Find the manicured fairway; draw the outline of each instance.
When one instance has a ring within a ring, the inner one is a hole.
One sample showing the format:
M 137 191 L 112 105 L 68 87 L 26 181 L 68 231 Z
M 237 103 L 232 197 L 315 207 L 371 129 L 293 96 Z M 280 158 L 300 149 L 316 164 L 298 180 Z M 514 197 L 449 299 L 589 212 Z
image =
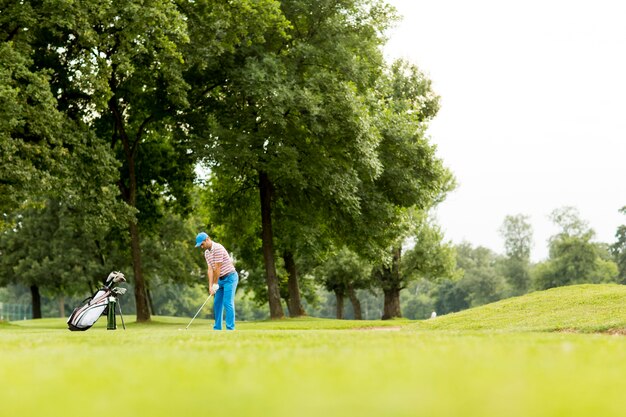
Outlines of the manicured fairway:
M 83 334 L 54 329 L 2 327 L 0 331 L 1 416 L 243 416 L 477 416 L 616 416 L 625 414 L 626 339 L 619 336 L 569 334 L 445 332 L 405 330 L 254 330 L 254 324 L 233 333 L 209 331 L 207 324 L 200 324 L 183 333 L 174 325 L 129 326 L 129 330 L 107 331 L 99 327 Z
M 237 332 L 212 332 L 207 321 L 198 319 L 188 331 L 177 330 L 188 323 L 188 318 L 155 318 L 155 323 L 144 325 L 130 323 L 128 330 L 106 331 L 103 318 L 94 329 L 76 334 L 65 330 L 63 319 L 47 319 L 0 325 L 0 417 L 61 416 L 121 417 L 130 416 L 168 417 L 183 416 L 314 416 L 318 417 L 371 416 L 460 416 L 464 417 L 623 416 L 626 412 L 626 342 L 625 336 L 575 332 L 570 322 L 567 332 L 532 332 L 494 326 L 493 330 L 464 330 L 460 317 L 452 315 L 425 322 L 360 322 L 311 319 L 239 324 Z M 622 303 L 622 298 L 596 303 L 593 308 Z M 444 326 L 447 319 L 455 330 L 434 330 L 427 327 Z M 588 305 L 581 301 L 586 295 L 570 296 L 574 305 Z M 586 332 L 590 328 L 581 317 L 577 324 Z M 494 308 L 500 315 L 499 323 L 505 322 L 502 309 Z M 486 319 L 485 312 L 477 308 L 475 313 Z M 466 326 L 477 321 L 469 314 Z M 591 321 L 593 314 L 580 314 Z M 570 314 L 574 311 L 562 306 Z

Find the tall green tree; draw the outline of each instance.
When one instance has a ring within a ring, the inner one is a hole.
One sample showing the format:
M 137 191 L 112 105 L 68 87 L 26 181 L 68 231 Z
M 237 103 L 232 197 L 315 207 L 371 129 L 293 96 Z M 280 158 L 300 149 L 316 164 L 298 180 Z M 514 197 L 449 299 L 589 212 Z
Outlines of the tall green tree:
M 375 125 L 381 136 L 381 140 L 376 150 L 381 167 L 380 174 L 368 181 L 364 181 L 360 190 L 361 212 L 355 223 L 347 223 L 346 235 L 351 241 L 352 247 L 362 253 L 381 260 L 381 266 L 377 269 L 379 282 L 385 293 L 385 310 L 383 318 L 401 317 L 399 294 L 404 286 L 400 266 L 402 241 L 408 237 L 408 232 L 425 224 L 420 218 L 443 199 L 448 191 L 454 187 L 453 177 L 436 155 L 436 147 L 430 143 L 426 135 L 427 124 L 436 114 L 439 107 L 438 98 L 431 89 L 431 82 L 418 68 L 403 61 L 395 61 L 378 81 L 372 109 L 376 116 Z M 417 210 L 423 212 L 419 217 L 412 214 Z
M 242 140 L 249 132 L 250 115 L 244 116 L 247 105 L 244 90 L 243 95 L 236 93 L 242 73 L 246 73 L 246 61 L 248 56 L 257 56 L 266 48 L 265 44 L 274 44 L 285 37 L 285 30 L 288 25 L 280 9 L 280 3 L 272 0 L 260 1 L 245 0 L 226 4 L 218 1 L 202 1 L 197 4 L 190 2 L 183 7 L 188 17 L 191 45 L 205 45 L 205 47 L 189 49 L 189 68 L 185 76 L 192 87 L 190 100 L 192 104 L 184 114 L 189 127 L 188 133 L 197 157 L 210 166 L 215 177 L 219 171 L 224 178 L 234 178 L 234 185 L 228 188 L 229 192 L 240 193 L 239 185 L 245 190 L 251 187 L 256 190 L 259 176 L 251 175 L 245 156 L 249 151 Z M 270 308 L 274 315 L 282 316 L 282 311 L 274 263 L 272 263 L 267 277 Z M 234 148 L 226 149 L 221 144 L 234 138 Z M 229 216 L 219 216 L 217 222 L 225 220 Z M 244 235 L 236 244 L 242 247 Z M 238 206 L 238 210 L 244 211 L 245 206 Z M 236 225 L 233 229 L 246 229 Z M 268 256 L 269 252 L 264 248 L 263 253 Z M 248 207 L 250 200 L 243 200 Z M 253 199 L 258 199 L 258 190 Z M 215 126 L 225 126 L 224 130 Z
M 228 78 L 209 85 L 215 85 L 202 110 L 211 116 L 214 123 L 198 142 L 211 153 L 206 156 L 211 161 L 214 174 L 223 178 L 233 178 L 233 186 L 256 190 L 259 202 L 260 232 L 271 318 L 282 318 L 278 277 L 276 271 L 276 254 L 281 252 L 275 246 L 276 225 L 280 220 L 276 216 L 277 204 L 299 210 L 331 207 L 336 211 L 359 213 L 359 201 L 356 195 L 361 176 L 376 175 L 380 168 L 375 153 L 378 137 L 370 125 L 371 119 L 365 100 L 365 93 L 377 76 L 382 58 L 379 48 L 383 41 L 382 34 L 390 19 L 390 9 L 381 4 L 356 0 L 305 2 L 295 1 L 281 1 L 281 11 L 289 22 L 283 32 L 277 31 L 266 36 L 263 43 L 240 48 L 221 64 L 221 68 L 228 72 Z M 284 239 L 285 249 L 292 250 Z
M 618 268 L 611 258 L 608 245 L 591 241 L 596 233 L 589 227 L 587 222 L 581 219 L 577 210 L 571 206 L 552 211 L 551 218 L 554 223 L 560 227 L 561 231 L 550 238 L 549 247 L 549 259 L 545 262 L 539 264 L 535 267 L 534 274 L 535 286 L 539 289 L 544 289 L 566 285 L 585 283 L 616 282 L 618 275 Z
M 465 242 L 456 246 L 457 259 L 457 267 L 461 276 L 457 283 L 461 290 L 467 294 L 468 307 L 472 307 L 490 303 L 504 298 L 510 294 L 507 281 L 501 270 L 502 256 L 485 247 L 474 247 L 470 244 Z
M 67 16 L 56 11 L 56 2 L 4 2 L 0 8 L 0 104 L 0 147 L 2 158 L 0 166 L 0 210 L 3 214 L 0 224 L 3 257 L 0 281 L 21 283 L 30 288 L 35 318 L 41 316 L 40 291 L 55 294 L 71 293 L 94 278 L 100 269 L 96 267 L 88 273 L 83 267 L 91 264 L 94 254 L 87 255 L 82 249 L 90 247 L 97 254 L 98 248 L 93 245 L 106 229 L 129 217 L 125 205 L 115 203 L 118 166 L 106 143 L 90 132 L 86 120 L 69 111 L 58 85 L 59 68 L 50 66 L 45 57 L 64 48 L 67 44 L 56 44 L 55 31 L 67 22 Z M 82 248 L 77 247 L 78 236 L 83 236 Z
M 455 268 L 455 252 L 451 245 L 443 241 L 443 234 L 438 226 L 422 212 L 416 210 L 411 223 L 404 223 L 411 229 L 410 240 L 412 245 L 402 254 L 403 246 L 394 247 L 391 264 L 384 264 L 373 269 L 373 276 L 378 287 L 382 289 L 384 296 L 383 320 L 402 316 L 400 300 L 400 292 L 407 287 L 409 283 L 422 279 L 437 281 L 447 277 L 453 277 Z
M 188 41 L 185 20 L 174 1 L 163 0 L 149 1 L 102 2 L 85 0 L 78 2 L 52 1 L 41 4 L 40 16 L 60 16 L 57 24 L 33 29 L 36 33 L 36 62 L 55 71 L 55 78 L 50 82 L 64 113 L 89 124 L 99 136 L 109 138 L 109 145 L 121 163 L 118 185 L 123 201 L 141 214 L 150 216 L 144 205 L 150 206 L 150 196 L 171 195 L 179 202 L 184 202 L 184 188 L 175 181 L 179 178 L 191 178 L 191 159 L 186 157 L 183 147 L 176 148 L 173 116 L 187 104 L 186 93 L 187 86 L 182 77 L 184 62 L 179 46 Z M 140 218 L 136 217 L 129 220 L 127 224 L 132 261 L 134 287 L 138 321 L 150 319 L 146 296 L 146 286 L 141 264 L 141 247 Z
M 530 289 L 530 257 L 533 233 L 532 226 L 529 222 L 529 217 L 521 214 L 513 216 L 506 216 L 504 221 L 500 229 L 500 234 L 504 239 L 504 243 L 507 259 L 504 261 L 503 266 L 512 291 L 512 295 L 518 295 L 525 294 Z
M 451 278 L 445 278 L 437 281 L 432 293 L 437 314 L 445 314 L 493 302 L 504 298 L 510 295 L 509 285 L 504 274 L 503 263 L 505 259 L 488 248 L 472 246 L 469 242 L 463 242 L 454 246 L 456 263 L 456 269 Z

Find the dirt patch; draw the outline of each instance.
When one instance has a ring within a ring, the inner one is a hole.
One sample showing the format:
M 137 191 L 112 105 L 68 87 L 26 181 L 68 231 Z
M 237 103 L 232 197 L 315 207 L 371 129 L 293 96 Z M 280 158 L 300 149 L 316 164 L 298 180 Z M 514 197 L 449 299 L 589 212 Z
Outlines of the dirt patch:
M 566 329 L 561 329 L 554 331 L 557 333 L 583 334 L 603 334 L 617 336 L 626 336 L 626 328 L 615 328 L 602 331 L 598 331 L 589 333 L 578 330 L 576 329 L 568 328 Z
M 353 330 L 366 331 L 397 331 L 401 330 L 401 327 L 397 326 L 384 326 L 380 327 L 372 327 L 360 328 L 356 328 Z
M 566 328 L 562 329 L 559 329 L 554 332 L 558 333 L 579 333 L 581 332 L 576 329 L 570 328 Z

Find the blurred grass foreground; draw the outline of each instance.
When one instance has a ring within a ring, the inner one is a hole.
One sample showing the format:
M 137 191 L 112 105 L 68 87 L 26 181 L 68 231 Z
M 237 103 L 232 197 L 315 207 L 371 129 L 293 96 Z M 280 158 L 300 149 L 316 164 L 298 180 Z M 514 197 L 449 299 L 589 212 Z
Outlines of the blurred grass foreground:
M 183 330 L 189 318 L 156 317 L 150 324 L 128 323 L 128 330 L 107 331 L 104 317 L 88 332 L 68 332 L 62 319 L 29 320 L 0 324 L 0 382 L 0 416 L 84 416 L 101 417 L 148 416 L 152 417 L 225 415 L 232 416 L 485 416 L 624 416 L 626 360 L 626 340 L 623 336 L 625 290 L 617 285 L 583 285 L 540 292 L 428 321 L 349 321 L 306 319 L 240 323 L 236 332 L 213 332 L 207 320 L 196 320 L 188 330 Z

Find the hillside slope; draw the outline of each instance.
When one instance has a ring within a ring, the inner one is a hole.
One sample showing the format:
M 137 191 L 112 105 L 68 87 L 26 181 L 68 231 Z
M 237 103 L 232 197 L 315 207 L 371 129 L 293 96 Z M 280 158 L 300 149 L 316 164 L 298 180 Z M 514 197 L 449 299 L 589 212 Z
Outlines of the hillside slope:
M 490 330 L 513 331 L 563 331 L 596 332 L 612 331 L 623 332 L 626 328 L 626 286 L 615 284 L 587 284 L 555 288 L 505 300 L 420 322 L 414 326 L 421 330 Z

